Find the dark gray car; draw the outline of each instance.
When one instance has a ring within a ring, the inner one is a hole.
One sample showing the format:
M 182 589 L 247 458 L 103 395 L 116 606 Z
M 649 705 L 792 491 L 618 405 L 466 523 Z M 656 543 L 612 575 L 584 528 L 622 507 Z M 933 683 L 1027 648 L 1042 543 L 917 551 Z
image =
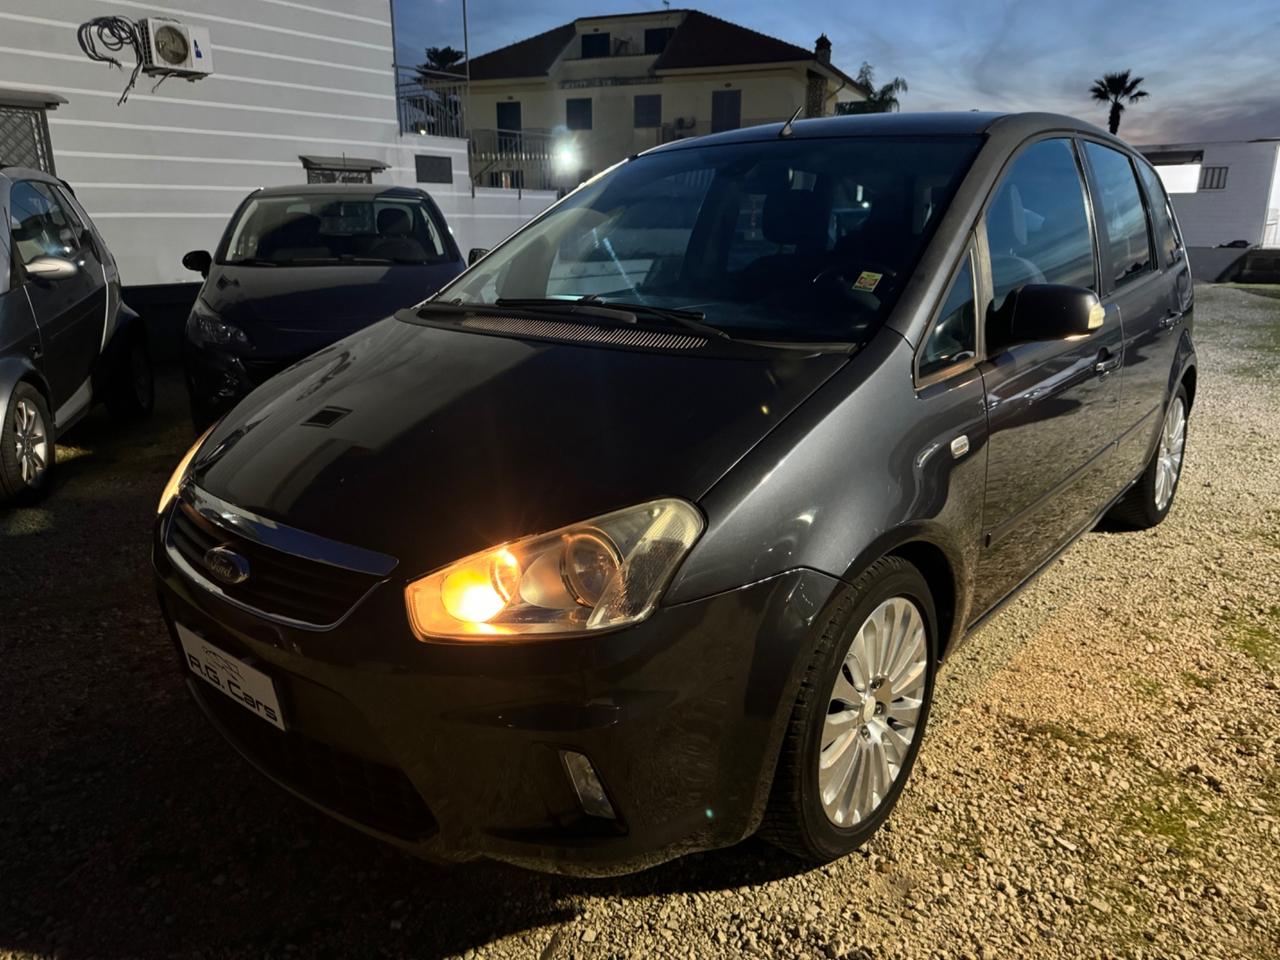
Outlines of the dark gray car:
M 1196 381 L 1190 274 L 1176 222 L 1154 169 L 1122 141 L 1068 116 L 960 113 L 841 117 L 763 126 L 656 147 L 582 186 L 425 302 L 321 350 L 258 389 L 223 419 L 177 468 L 160 505 L 154 552 L 163 609 L 190 690 L 214 723 L 260 769 L 332 814 L 429 857 L 487 856 L 563 872 L 612 873 L 740 840 L 756 831 L 810 862 L 832 860 L 864 842 L 887 817 L 909 776 L 927 720 L 937 667 L 993 611 L 1102 518 L 1139 529 L 1160 523 L 1174 500 Z
M 0 500 L 37 496 L 48 488 L 57 437 L 101 399 L 121 417 L 147 414 L 152 407 L 153 383 L 145 336 L 139 317 L 122 302 L 119 271 L 102 237 L 65 182 L 38 170 L 0 166 Z

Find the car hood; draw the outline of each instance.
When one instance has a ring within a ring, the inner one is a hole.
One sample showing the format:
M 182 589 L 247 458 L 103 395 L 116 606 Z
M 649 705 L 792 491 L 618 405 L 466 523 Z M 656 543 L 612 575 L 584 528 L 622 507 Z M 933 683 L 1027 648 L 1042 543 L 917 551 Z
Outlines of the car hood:
M 357 265 L 289 267 L 215 266 L 201 293 L 206 304 L 226 321 L 245 331 L 254 347 L 255 357 L 300 357 L 428 297 L 463 270 L 460 260 L 436 264 Z
M 626 350 L 489 335 L 389 318 L 317 353 L 256 390 L 216 428 L 191 474 L 198 486 L 210 494 L 276 522 L 399 558 L 398 574 L 416 575 L 514 537 L 541 532 L 657 497 L 680 496 L 695 502 L 745 453 L 848 360 L 846 355 L 767 350 L 748 357 Z

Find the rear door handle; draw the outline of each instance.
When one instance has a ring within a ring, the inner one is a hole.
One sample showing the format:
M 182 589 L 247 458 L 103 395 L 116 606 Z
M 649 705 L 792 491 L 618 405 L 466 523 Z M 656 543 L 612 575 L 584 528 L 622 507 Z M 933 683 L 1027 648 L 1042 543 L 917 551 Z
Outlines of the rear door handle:
M 1093 370 L 1100 376 L 1105 376 L 1119 368 L 1121 364 L 1122 358 L 1119 354 L 1114 355 L 1110 355 L 1108 351 L 1104 350 L 1099 355 L 1098 361 L 1094 363 Z
M 1183 315 L 1181 312 L 1171 311 L 1158 321 L 1158 328 L 1161 330 L 1167 330 L 1171 329 L 1179 323 Z

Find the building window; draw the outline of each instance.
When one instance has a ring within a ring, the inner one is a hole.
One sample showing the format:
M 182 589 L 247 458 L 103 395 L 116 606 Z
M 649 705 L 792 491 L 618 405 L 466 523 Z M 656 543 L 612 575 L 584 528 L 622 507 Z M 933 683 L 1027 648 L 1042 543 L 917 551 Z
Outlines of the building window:
M 645 30 L 645 54 L 662 54 L 675 31 L 671 26 L 663 28 L 653 28 Z
M 581 53 L 582 59 L 606 57 L 610 56 L 610 33 L 594 33 L 582 35 Z
M 307 182 L 323 184 L 348 183 L 372 184 L 372 171 L 318 167 L 312 167 L 307 169 Z
M 741 90 L 733 89 L 731 90 L 717 90 L 712 92 L 712 109 L 711 132 L 719 132 L 741 128 Z
M 452 158 L 445 156 L 440 156 L 417 154 L 415 158 L 415 169 L 417 182 L 437 183 L 452 183 L 453 178 L 452 165 Z
M 45 110 L 38 108 L 0 103 L 0 164 L 33 168 L 52 174 L 55 170 Z
M 634 100 L 634 128 L 655 128 L 661 126 L 661 95 L 656 93 L 651 95 L 635 95 Z
M 592 102 L 590 98 L 571 98 L 566 101 L 566 127 L 571 130 L 592 130 Z
M 1220 190 L 1225 188 L 1227 182 L 1228 166 L 1202 166 L 1200 175 L 1199 190 Z

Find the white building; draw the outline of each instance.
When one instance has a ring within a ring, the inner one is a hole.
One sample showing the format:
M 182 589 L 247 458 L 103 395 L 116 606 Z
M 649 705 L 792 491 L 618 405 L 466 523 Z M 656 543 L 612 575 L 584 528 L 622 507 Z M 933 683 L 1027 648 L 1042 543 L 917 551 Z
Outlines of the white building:
M 1150 145 L 1138 148 L 1156 169 L 1169 192 L 1189 248 L 1214 248 L 1241 240 L 1251 246 L 1280 247 L 1280 137 L 1247 141 Z
M 179 264 L 185 250 L 213 248 L 236 205 L 252 188 L 343 176 L 424 188 L 447 215 L 461 248 L 492 246 L 556 198 L 548 191 L 472 188 L 465 139 L 402 133 L 397 108 L 390 1 L 375 0 L 0 0 L 0 148 L 13 154 L 0 163 L 23 160 L 22 143 L 47 136 L 55 172 L 70 183 L 107 238 L 129 288 L 183 283 L 198 279 Z M 102 16 L 165 17 L 208 30 L 213 74 L 194 83 L 171 77 L 155 88 L 155 78 L 142 74 L 125 103 L 116 105 L 135 59 L 129 50 L 116 54 L 126 65 L 123 71 L 89 60 L 76 41 L 79 24 Z

